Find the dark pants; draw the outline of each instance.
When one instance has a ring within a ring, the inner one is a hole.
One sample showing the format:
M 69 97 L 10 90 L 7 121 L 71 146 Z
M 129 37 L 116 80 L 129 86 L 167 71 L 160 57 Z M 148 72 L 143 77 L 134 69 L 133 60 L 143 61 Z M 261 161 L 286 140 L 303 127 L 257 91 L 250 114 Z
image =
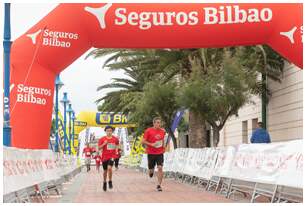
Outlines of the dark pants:
M 115 164 L 115 168 L 118 168 L 119 164 L 119 159 L 121 158 L 117 158 L 114 160 Z
M 90 169 L 91 159 L 90 158 L 86 158 L 85 162 L 86 161 L 87 172 L 91 170 Z
M 148 167 L 150 170 L 154 169 L 156 165 L 161 166 L 163 166 L 164 160 L 163 154 L 148 154 Z
M 112 167 L 114 163 L 115 162 L 111 159 L 109 160 L 107 160 L 103 162 L 102 163 L 103 170 L 106 171 L 109 165 L 110 166 Z

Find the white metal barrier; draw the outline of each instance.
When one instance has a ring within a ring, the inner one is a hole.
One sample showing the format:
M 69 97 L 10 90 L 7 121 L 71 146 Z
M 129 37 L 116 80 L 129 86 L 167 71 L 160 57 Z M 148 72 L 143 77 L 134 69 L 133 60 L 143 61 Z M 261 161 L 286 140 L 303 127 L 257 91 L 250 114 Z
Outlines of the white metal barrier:
M 231 146 L 219 148 L 205 148 L 201 149 L 179 148 L 170 153 L 165 153 L 164 157 L 164 172 L 175 172 L 206 179 L 210 179 L 214 176 L 236 179 L 247 181 L 276 185 L 291 186 L 289 187 L 302 188 L 303 186 L 303 153 L 302 149 L 303 140 L 296 140 L 292 141 L 267 144 L 243 144 L 236 146 Z M 147 159 L 144 155 L 140 166 L 142 167 L 147 168 Z
M 20 149 L 11 147 L 7 147 L 3 146 L 3 176 L 4 174 L 3 183 L 3 195 L 8 194 L 34 185 L 38 185 L 45 182 L 50 182 L 50 181 L 59 179 L 64 176 L 71 174 L 79 167 L 77 164 L 77 158 L 72 156 L 55 153 L 50 150 L 38 150 Z

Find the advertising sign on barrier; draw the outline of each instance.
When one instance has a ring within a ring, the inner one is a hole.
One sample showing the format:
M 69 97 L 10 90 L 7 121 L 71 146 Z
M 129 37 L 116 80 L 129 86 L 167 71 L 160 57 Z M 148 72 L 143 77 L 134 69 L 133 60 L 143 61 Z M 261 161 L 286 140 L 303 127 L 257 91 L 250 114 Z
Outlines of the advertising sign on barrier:
M 229 171 L 229 176 L 249 181 L 265 183 L 272 184 L 284 185 L 303 188 L 302 173 L 303 155 L 301 144 L 301 140 L 297 141 L 292 141 L 285 143 L 261 144 L 245 144 L 239 145 L 237 152 L 236 152 L 234 160 Z
M 232 146 L 226 146 L 228 147 L 218 148 L 218 155 L 215 167 L 214 168 L 214 175 L 222 177 L 229 177 L 229 171 L 235 156 L 236 150 L 236 148 Z
M 294 141 L 266 144 L 243 144 L 235 146 L 228 146 L 220 148 L 205 148 L 201 149 L 183 148 L 176 148 L 173 152 L 165 154 L 164 171 L 177 172 L 206 179 L 209 179 L 213 176 L 225 177 L 255 182 L 282 185 L 298 188 L 303 188 L 303 163 L 302 140 L 294 140 Z
M 3 194 L 7 194 L 11 192 L 15 191 L 47 181 L 54 180 L 59 178 L 63 175 L 67 174 L 71 172 L 78 167 L 77 164 L 76 158 L 68 155 L 64 156 L 60 154 L 55 153 L 50 150 L 37 150 L 21 149 L 9 147 L 3 147 L 3 174 L 4 176 L 3 181 L 4 189 Z

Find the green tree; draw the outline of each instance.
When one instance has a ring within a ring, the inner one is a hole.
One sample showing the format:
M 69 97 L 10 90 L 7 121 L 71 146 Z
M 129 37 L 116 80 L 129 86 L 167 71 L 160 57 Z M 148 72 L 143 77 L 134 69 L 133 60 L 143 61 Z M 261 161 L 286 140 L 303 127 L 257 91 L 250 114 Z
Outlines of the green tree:
M 200 71 L 195 72 L 183 89 L 178 101 L 187 108 L 188 108 L 192 111 L 197 113 L 210 124 L 213 130 L 213 145 L 217 146 L 219 139 L 219 134 L 228 118 L 238 113 L 238 110 L 249 101 L 250 97 L 248 90 L 247 79 L 241 67 L 234 58 L 227 55 L 223 57 L 222 69 L 218 70 L 208 70 L 205 75 Z
M 177 110 L 180 108 L 176 101 L 176 84 L 172 82 L 165 84 L 161 84 L 157 81 L 151 81 L 145 85 L 142 99 L 137 103 L 137 109 L 131 118 L 137 121 L 139 127 L 143 130 L 148 127 L 152 125 L 152 121 L 154 117 L 158 116 L 162 118 L 164 125 L 163 125 L 167 133 L 168 133 L 172 140 L 175 148 L 177 148 L 177 142 L 175 137 L 171 129 L 172 122 Z

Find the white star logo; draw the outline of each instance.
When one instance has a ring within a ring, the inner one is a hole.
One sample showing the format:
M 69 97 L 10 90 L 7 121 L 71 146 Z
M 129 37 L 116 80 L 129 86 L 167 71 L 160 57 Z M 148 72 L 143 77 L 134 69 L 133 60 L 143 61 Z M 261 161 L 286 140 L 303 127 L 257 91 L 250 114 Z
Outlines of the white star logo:
M 105 17 L 106 13 L 108 10 L 112 5 L 112 3 L 109 3 L 99 8 L 95 8 L 87 7 L 83 8 L 86 9 L 84 10 L 94 15 L 98 20 L 100 24 L 100 26 L 103 30 L 104 29 L 106 28 L 105 21 Z
M 41 29 L 36 32 L 31 34 L 27 34 L 26 36 L 31 38 L 33 44 L 36 44 L 36 39 L 38 35 L 41 31 Z
M 280 32 L 280 35 L 286 36 L 290 41 L 292 45 L 293 44 L 295 43 L 294 40 L 294 34 L 297 29 L 296 25 L 295 27 L 293 27 L 290 31 L 286 32 Z

